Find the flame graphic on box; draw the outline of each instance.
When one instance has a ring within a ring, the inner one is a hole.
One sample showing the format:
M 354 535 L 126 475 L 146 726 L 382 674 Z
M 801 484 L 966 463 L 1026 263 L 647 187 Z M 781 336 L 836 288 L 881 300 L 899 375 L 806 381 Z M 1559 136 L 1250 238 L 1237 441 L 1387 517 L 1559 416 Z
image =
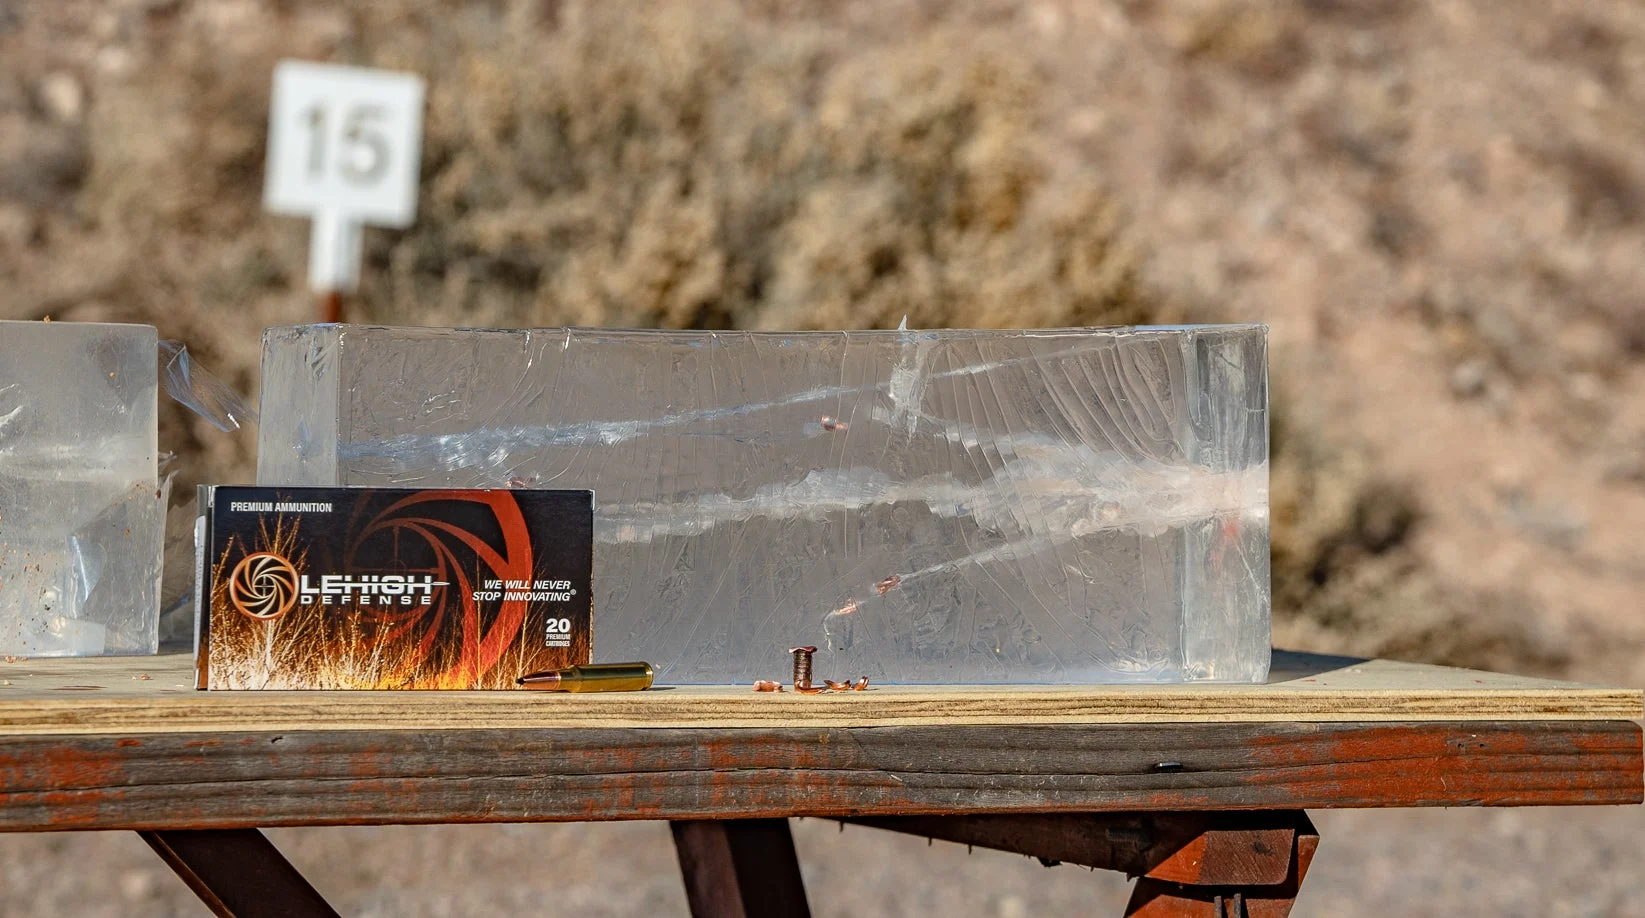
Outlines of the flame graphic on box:
M 472 596 L 484 580 L 531 581 L 536 558 L 524 517 L 512 494 L 494 491 L 430 490 L 409 495 L 350 525 L 356 535 L 344 550 L 343 567 L 352 571 L 369 542 L 392 539 L 398 556 L 402 539 L 425 549 L 433 565 L 409 569 L 449 585 L 435 588 L 429 605 L 300 605 L 281 618 L 262 620 L 216 610 L 232 611 L 225 576 L 231 558 L 266 552 L 286 558 L 300 574 L 314 574 L 306 549 L 300 548 L 297 520 L 275 516 L 261 527 L 256 546 L 230 543 L 215 564 L 210 642 L 211 666 L 229 686 L 249 688 L 296 688 L 323 685 L 356 688 L 512 688 L 515 676 L 535 666 L 532 641 L 519 639 L 533 604 L 529 600 L 505 598 L 497 603 L 477 603 Z M 419 513 L 423 506 L 435 501 L 467 501 L 486 505 L 496 520 L 500 537 L 497 545 L 461 527 Z M 573 635 L 572 658 L 586 659 L 588 635 Z

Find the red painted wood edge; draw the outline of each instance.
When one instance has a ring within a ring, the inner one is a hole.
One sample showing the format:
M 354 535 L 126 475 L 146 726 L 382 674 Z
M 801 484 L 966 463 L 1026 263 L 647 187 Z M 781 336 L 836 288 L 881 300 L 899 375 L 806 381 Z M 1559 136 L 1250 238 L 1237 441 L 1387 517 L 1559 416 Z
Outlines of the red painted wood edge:
M 1365 724 L 1221 724 L 787 729 L 620 729 L 365 731 L 265 734 L 23 737 L 0 740 L 0 830 L 198 828 L 308 825 L 987 813 L 1288 809 L 1332 807 L 1599 804 L 1639 803 L 1642 796 L 1641 730 L 1634 722 L 1369 723 Z

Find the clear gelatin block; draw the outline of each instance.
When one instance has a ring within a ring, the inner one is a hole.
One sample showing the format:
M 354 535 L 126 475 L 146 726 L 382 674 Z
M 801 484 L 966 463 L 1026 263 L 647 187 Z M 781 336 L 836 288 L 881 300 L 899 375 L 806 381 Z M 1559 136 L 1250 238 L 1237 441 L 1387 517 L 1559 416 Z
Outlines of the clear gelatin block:
M 569 488 L 596 490 L 594 659 L 652 661 L 662 683 L 721 683 L 786 678 L 790 646 L 815 644 L 817 677 L 911 683 L 1261 682 L 1269 669 L 1269 559 L 1266 328 L 1260 325 L 999 331 L 705 332 L 579 329 L 484 330 L 331 326 L 275 328 L 265 332 L 258 478 L 261 484 Z
M 157 331 L 150 325 L 0 321 L 0 653 L 27 657 L 155 653 L 158 640 L 159 596 L 166 502 L 157 474 Z

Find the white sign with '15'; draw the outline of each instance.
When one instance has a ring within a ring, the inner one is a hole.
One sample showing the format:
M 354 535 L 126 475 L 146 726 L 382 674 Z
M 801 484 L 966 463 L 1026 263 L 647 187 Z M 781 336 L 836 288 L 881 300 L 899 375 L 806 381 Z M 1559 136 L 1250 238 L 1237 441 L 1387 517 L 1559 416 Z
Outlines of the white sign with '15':
M 361 256 L 361 226 L 367 224 L 395 227 L 409 226 L 415 216 L 424 84 L 421 78 L 412 74 L 285 60 L 275 69 L 264 201 L 271 212 L 312 217 L 309 281 L 316 290 L 350 292 L 357 285 Z

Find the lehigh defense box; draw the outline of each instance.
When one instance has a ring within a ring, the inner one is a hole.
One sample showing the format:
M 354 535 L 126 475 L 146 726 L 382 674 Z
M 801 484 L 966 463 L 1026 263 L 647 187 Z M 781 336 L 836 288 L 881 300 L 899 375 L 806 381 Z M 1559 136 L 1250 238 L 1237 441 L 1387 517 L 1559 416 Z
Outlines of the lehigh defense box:
M 201 487 L 198 528 L 197 687 L 207 689 L 514 689 L 521 675 L 590 662 L 593 493 L 588 491 L 319 488 Z

